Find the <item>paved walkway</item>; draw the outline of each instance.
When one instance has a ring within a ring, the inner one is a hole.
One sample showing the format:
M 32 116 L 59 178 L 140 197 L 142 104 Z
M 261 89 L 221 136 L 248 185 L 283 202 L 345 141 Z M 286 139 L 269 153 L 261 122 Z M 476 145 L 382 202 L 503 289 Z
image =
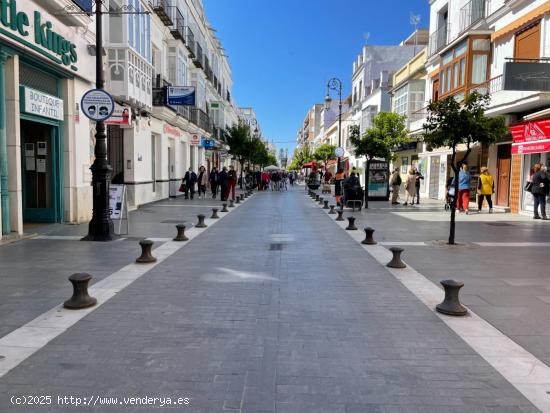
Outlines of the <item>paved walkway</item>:
M 260 193 L 66 331 L 0 379 L 0 411 L 48 412 L 69 411 L 95 411 L 140 412 L 157 410 L 135 406 L 63 408 L 57 405 L 16 408 L 10 404 L 10 394 L 36 394 L 56 396 L 173 397 L 191 398 L 189 406 L 172 406 L 174 411 L 193 412 L 363 412 L 535 412 L 534 407 L 438 318 L 298 190 L 286 193 Z

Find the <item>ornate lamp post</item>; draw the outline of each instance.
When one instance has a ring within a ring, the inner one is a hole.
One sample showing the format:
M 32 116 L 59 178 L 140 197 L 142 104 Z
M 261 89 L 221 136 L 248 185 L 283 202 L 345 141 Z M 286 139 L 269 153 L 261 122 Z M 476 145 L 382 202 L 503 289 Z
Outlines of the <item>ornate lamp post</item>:
M 342 81 L 336 77 L 329 80 L 327 84 L 327 93 L 325 99 L 325 108 L 328 109 L 332 101 L 330 94 L 330 90 L 338 91 L 339 103 L 338 128 L 338 147 L 342 147 L 341 139 L 342 133 Z M 340 155 L 338 158 L 337 171 L 342 168 L 342 159 Z

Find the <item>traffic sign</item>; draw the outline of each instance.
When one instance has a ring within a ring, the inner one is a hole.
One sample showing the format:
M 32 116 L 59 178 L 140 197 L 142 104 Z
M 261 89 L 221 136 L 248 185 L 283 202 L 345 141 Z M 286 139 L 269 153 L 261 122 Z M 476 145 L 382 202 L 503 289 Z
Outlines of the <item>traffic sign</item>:
M 115 102 L 110 94 L 101 89 L 92 89 L 85 93 L 81 100 L 81 108 L 86 117 L 95 121 L 104 121 L 110 117 L 111 117 L 115 107 Z

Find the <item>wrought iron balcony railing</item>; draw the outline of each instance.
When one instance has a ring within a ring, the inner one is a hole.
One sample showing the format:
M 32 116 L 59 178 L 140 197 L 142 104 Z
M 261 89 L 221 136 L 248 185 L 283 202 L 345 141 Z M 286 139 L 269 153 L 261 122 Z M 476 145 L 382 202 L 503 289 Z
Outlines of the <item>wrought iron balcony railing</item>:
M 480 21 L 486 17 L 487 13 L 487 4 L 486 0 L 471 0 L 460 9 L 460 22 L 459 31 L 461 34 L 467 30 L 472 26 Z
M 184 17 L 179 8 L 175 8 L 175 15 L 174 24 L 172 28 L 171 27 L 171 32 L 172 36 L 176 39 L 182 40 L 185 44 L 185 24 Z
M 154 11 L 166 27 L 167 26 L 172 26 L 173 24 L 172 11 L 173 13 L 173 0 L 149 0 L 149 3 Z
M 429 42 L 428 51 L 429 57 L 435 54 L 445 47 L 449 43 L 450 39 L 450 24 L 445 24 L 437 29 L 435 32 L 430 35 Z

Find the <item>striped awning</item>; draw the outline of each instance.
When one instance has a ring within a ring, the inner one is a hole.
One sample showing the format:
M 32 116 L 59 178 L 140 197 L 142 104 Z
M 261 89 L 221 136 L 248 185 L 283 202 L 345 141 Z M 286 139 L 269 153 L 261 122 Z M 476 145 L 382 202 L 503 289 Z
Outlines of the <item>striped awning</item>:
M 494 43 L 495 40 L 507 35 L 512 32 L 519 30 L 523 27 L 535 22 L 542 17 L 545 13 L 550 12 L 550 2 L 545 2 L 545 3 L 523 16 L 517 19 L 499 30 L 495 32 L 491 35 L 491 39 Z

